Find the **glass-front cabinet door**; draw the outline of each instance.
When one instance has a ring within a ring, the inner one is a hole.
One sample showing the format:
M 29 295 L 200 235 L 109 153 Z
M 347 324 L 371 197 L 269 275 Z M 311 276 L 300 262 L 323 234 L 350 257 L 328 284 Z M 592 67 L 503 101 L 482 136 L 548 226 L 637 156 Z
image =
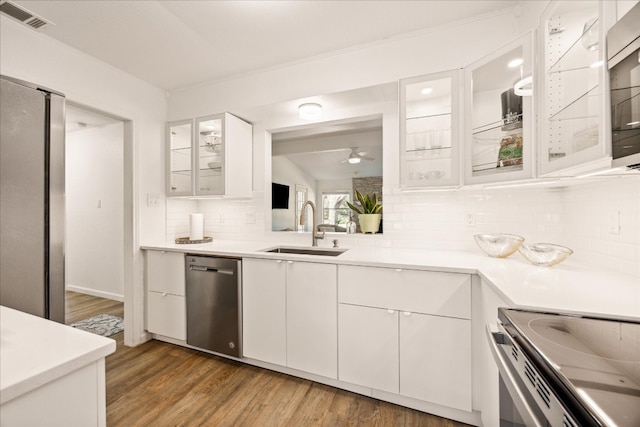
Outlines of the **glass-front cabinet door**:
M 401 148 L 400 159 L 400 183 L 402 188 L 421 188 L 459 185 L 459 78 L 460 70 L 451 71 L 400 80 L 400 144 Z
M 466 142 L 464 168 L 465 184 L 472 184 L 532 178 L 534 173 L 534 147 L 533 128 L 534 118 L 532 101 L 533 89 L 533 35 L 529 33 L 489 55 L 481 60 L 465 68 L 465 130 Z
M 182 121 L 171 122 L 167 124 L 167 167 L 168 171 L 167 184 L 167 195 L 172 196 L 182 196 L 191 195 L 193 186 L 192 159 L 193 120 L 184 120 Z
M 219 114 L 196 119 L 196 147 L 195 190 L 196 195 L 225 195 L 225 143 L 224 114 Z
M 582 1 L 572 0 L 552 2 L 542 16 L 540 31 L 540 41 L 543 54 L 541 58 L 540 149 L 540 174 L 544 175 L 610 156 L 608 147 L 610 139 L 608 132 L 604 132 L 608 111 L 605 80 L 605 36 L 615 2 Z

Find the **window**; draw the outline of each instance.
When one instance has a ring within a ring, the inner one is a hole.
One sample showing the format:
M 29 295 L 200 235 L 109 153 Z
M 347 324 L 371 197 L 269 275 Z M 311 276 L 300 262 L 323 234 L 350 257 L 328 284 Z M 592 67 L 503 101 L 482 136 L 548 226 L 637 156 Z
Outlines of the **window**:
M 323 224 L 342 225 L 346 225 L 350 218 L 350 209 L 346 203 L 348 200 L 350 203 L 350 194 L 346 192 L 336 192 L 332 193 L 322 193 L 322 212 Z

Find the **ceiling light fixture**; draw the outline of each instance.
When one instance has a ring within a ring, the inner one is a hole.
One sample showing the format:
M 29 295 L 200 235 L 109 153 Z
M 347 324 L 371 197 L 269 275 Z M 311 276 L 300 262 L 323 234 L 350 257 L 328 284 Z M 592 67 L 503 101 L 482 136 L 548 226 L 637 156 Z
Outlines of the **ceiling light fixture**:
M 514 68 L 519 66 L 523 64 L 523 60 L 522 58 L 518 58 L 509 62 L 508 65 L 509 68 Z
M 422 95 L 427 95 L 433 92 L 433 89 L 430 87 L 426 87 L 422 89 L 421 92 Z
M 317 103 L 306 103 L 299 105 L 298 110 L 300 119 L 307 120 L 319 120 L 322 116 L 322 106 Z
M 351 155 L 348 159 L 348 163 L 353 164 L 355 164 L 360 163 L 361 159 L 358 157 L 351 157 Z
M 533 90 L 533 81 L 532 76 L 528 76 L 515 83 L 514 88 L 514 93 L 519 96 L 532 96 Z

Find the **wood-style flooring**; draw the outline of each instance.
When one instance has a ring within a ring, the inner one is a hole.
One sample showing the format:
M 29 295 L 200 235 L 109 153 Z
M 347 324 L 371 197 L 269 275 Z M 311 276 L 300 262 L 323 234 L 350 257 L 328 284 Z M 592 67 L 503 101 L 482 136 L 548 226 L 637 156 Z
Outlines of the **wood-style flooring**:
M 107 423 L 108 427 L 131 426 L 320 426 L 398 426 L 463 427 L 463 424 L 310 381 L 255 367 L 209 354 L 154 340 L 133 348 L 124 346 L 122 333 L 113 336 L 117 343 L 117 351 L 106 358 L 106 383 Z M 119 302 L 67 291 L 67 324 L 103 313 L 123 316 L 123 304 Z

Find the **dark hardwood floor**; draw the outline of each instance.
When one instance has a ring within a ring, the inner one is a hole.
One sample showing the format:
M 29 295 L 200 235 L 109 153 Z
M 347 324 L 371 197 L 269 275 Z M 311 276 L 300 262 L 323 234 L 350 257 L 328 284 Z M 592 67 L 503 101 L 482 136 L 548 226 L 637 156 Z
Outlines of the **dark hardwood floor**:
M 123 332 L 113 336 L 117 344 L 117 351 L 106 359 L 106 372 L 107 425 L 111 427 L 124 426 L 366 426 L 402 426 L 461 427 L 466 425 L 314 382 L 255 367 L 201 352 L 154 340 L 133 348 L 123 346 Z M 67 291 L 67 324 L 103 313 L 123 316 L 123 303 Z

